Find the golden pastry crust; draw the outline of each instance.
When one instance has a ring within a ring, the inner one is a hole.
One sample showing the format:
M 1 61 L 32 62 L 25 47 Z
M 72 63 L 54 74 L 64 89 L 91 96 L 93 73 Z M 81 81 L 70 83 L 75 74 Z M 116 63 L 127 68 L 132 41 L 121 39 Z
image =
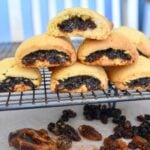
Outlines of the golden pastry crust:
M 108 68 L 106 69 L 108 74 L 108 76 L 111 82 L 113 82 L 117 88 L 122 90 L 133 89 L 137 90 L 150 89 L 150 86 L 146 87 L 138 86 L 130 87 L 126 84 L 128 83 L 132 80 L 136 80 L 136 79 L 149 77 L 150 79 L 150 69 L 147 68 L 150 68 L 150 61 L 149 59 L 142 56 L 139 56 L 139 58 L 134 64 L 126 66 L 118 67 L 114 67 Z
M 37 130 L 29 128 L 26 128 L 18 130 L 15 132 L 11 132 L 9 135 L 9 140 L 8 138 L 9 144 L 9 145 L 19 150 L 58 150 L 56 143 L 48 136 L 48 132 L 47 131 L 43 129 Z
M 148 57 L 150 57 L 150 41 L 146 35 L 144 33 L 132 28 L 126 26 L 122 26 L 122 27 L 117 28 L 114 30 L 123 34 L 125 36 L 134 44 L 135 44 L 136 48 L 143 54 Z
M 17 49 L 15 57 L 16 59 L 17 64 L 21 66 L 32 67 L 53 67 L 60 66 L 60 64 L 53 64 L 46 60 L 44 61 L 36 60 L 34 64 L 32 65 L 27 66 L 24 64 L 22 62 L 23 57 L 24 57 L 29 54 L 40 50 L 46 51 L 49 50 L 49 51 L 55 49 L 53 50 L 57 50 L 59 52 L 63 52 L 69 56 L 70 57 L 70 61 L 67 61 L 62 65 L 67 66 L 73 64 L 76 60 L 76 53 L 74 48 L 70 40 L 66 38 L 56 37 L 50 36 L 47 34 L 40 34 L 42 35 L 35 36 L 23 42 Z
M 137 59 L 138 57 L 138 53 L 136 50 L 135 46 L 123 35 L 119 33 L 112 31 L 109 37 L 105 40 L 99 40 L 85 39 L 81 45 L 80 46 L 78 50 L 77 56 L 80 61 L 85 64 L 92 65 L 109 66 L 115 66 L 126 65 L 134 63 Z M 132 57 L 131 58 L 130 60 L 119 59 L 121 58 L 113 59 L 111 59 L 106 56 L 103 56 L 96 60 L 92 62 L 88 62 L 84 59 L 92 53 L 97 52 L 95 51 L 100 51 L 108 49 L 111 48 L 117 51 L 118 50 L 123 50 Z
M 58 36 L 79 36 L 92 39 L 106 39 L 110 33 L 111 30 L 113 25 L 112 24 L 111 22 L 107 20 L 108 19 L 101 15 L 96 12 L 93 11 L 86 8 L 68 8 L 66 9 L 56 16 L 53 20 L 49 22 L 48 27 L 48 31 L 47 31 L 49 35 Z M 63 22 L 63 21 L 71 18 L 75 16 L 80 17 L 85 20 L 90 18 L 97 26 L 96 28 L 91 30 L 89 29 L 85 31 L 77 30 L 77 29 L 70 33 L 68 32 L 63 32 L 59 30 L 58 25 L 59 24 Z
M 0 83 L 1 83 L 6 79 L 9 77 L 21 77 L 29 79 L 33 84 L 36 87 L 40 86 L 41 82 L 41 75 L 38 69 L 26 68 L 18 66 L 15 61 L 15 58 L 7 58 L 0 61 Z M 32 87 L 22 84 L 16 84 L 14 88 L 14 92 L 18 92 L 23 91 L 30 90 Z
M 53 70 L 51 80 L 51 90 L 54 92 L 56 92 L 56 88 L 59 83 L 59 80 L 63 80 L 69 78 L 69 77 L 82 76 L 90 76 L 95 78 L 99 80 L 100 80 L 101 83 L 99 89 L 107 89 L 108 87 L 108 79 L 106 73 L 102 67 L 98 67 L 94 66 L 93 67 L 82 64 L 78 62 L 77 62 L 71 66 L 68 67 L 56 68 Z M 58 92 L 70 92 L 74 93 L 83 92 L 87 92 L 88 90 L 86 86 L 84 85 L 83 85 L 76 89 L 71 90 L 65 89 L 64 89 Z

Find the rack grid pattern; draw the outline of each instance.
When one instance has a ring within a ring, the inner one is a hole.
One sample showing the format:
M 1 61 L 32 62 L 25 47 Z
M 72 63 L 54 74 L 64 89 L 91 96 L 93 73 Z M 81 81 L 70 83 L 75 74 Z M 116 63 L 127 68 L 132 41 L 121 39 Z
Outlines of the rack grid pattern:
M 63 106 L 72 105 L 76 105 L 90 103 L 107 103 L 111 104 L 112 103 L 128 101 L 145 100 L 150 100 L 150 91 L 134 91 L 136 90 L 123 91 L 117 90 L 114 86 L 110 84 L 108 90 L 104 90 L 85 93 L 52 93 L 50 90 L 50 83 L 51 71 L 50 73 L 48 69 L 41 69 L 42 79 L 43 79 L 40 88 L 34 89 L 30 91 L 13 93 L 0 93 L 0 111 L 9 110 L 26 109 L 35 108 L 50 107 Z M 15 52 L 15 50 L 19 43 L 1 43 L 0 46 L 1 55 L 0 56 L 1 59 L 9 56 L 13 56 Z

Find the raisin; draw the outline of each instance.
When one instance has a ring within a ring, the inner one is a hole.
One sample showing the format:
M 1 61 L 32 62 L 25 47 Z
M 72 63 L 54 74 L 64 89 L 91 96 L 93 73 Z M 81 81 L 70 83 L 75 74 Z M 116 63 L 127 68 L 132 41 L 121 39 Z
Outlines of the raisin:
M 68 124 L 65 124 L 62 120 L 58 120 L 55 125 L 55 123 L 49 123 L 48 128 L 49 131 L 56 135 L 63 135 L 74 141 L 80 141 L 81 139 L 77 132 L 73 127 Z
M 54 123 L 52 123 L 52 122 L 48 124 L 48 130 L 54 134 L 57 135 L 61 135 L 62 133 L 62 132 L 58 126 Z
M 132 141 L 132 143 L 131 141 L 128 145 L 128 149 L 129 148 L 134 150 L 138 148 L 138 144 Z
M 66 121 L 69 121 L 69 117 L 68 116 L 63 114 L 60 119 L 60 120 L 68 122 Z
M 126 117 L 122 115 L 123 116 L 121 116 L 114 118 L 113 118 L 112 122 L 117 124 L 121 124 L 125 122 L 126 121 Z
M 145 114 L 144 116 L 145 120 L 148 120 L 146 121 L 150 120 L 150 115 L 149 114 Z
M 137 115 L 137 120 L 141 122 L 143 122 L 145 120 L 143 116 L 144 115 L 139 115 L 138 117 Z
M 108 122 L 108 116 L 106 115 L 101 115 L 100 119 L 103 124 L 107 124 Z
M 75 118 L 77 114 L 75 113 L 77 112 L 75 112 L 70 109 L 66 110 L 64 110 L 63 113 L 63 115 L 65 115 L 69 117 L 70 118 Z

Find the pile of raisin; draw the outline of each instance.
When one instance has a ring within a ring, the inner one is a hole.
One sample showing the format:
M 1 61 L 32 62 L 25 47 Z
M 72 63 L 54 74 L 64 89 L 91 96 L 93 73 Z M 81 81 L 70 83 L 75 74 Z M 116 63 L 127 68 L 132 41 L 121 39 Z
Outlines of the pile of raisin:
M 63 135 L 67 137 L 73 141 L 79 141 L 81 140 L 80 136 L 79 136 L 77 131 L 71 126 L 68 124 L 66 124 L 62 121 L 57 121 L 56 123 L 52 123 L 52 122 L 48 124 L 48 130 L 54 134 L 58 136 L 59 135 Z
M 146 114 L 143 116 L 141 115 L 137 116 L 137 120 L 141 122 L 142 123 L 138 126 L 134 126 L 132 127 L 133 129 L 133 134 L 136 135 L 140 136 L 147 139 L 150 139 L 150 115 Z
M 48 130 L 52 133 L 57 136 L 64 136 L 72 141 L 80 141 L 81 139 L 78 133 L 73 127 L 68 124 L 64 123 L 68 121 L 69 121 L 70 118 L 75 118 L 77 114 L 73 111 L 69 109 L 68 110 L 64 110 L 60 118 L 56 123 L 52 122 L 49 123 L 47 129 L 48 127 Z
M 121 118 L 121 113 L 122 113 L 120 109 L 114 108 L 110 108 L 105 105 L 88 105 L 88 104 L 84 106 L 83 114 L 86 119 L 89 120 L 101 120 L 102 123 L 106 124 L 108 123 L 108 119 L 111 118 L 113 118 L 114 121 L 117 117 L 117 120 L 120 116 Z
M 109 150 L 109 147 L 115 149 L 119 147 L 118 142 L 123 144 L 124 145 L 122 141 L 120 141 L 120 138 L 128 139 L 132 139 L 132 141 L 128 144 L 128 148 L 132 149 L 136 149 L 138 148 L 142 150 L 150 150 L 150 116 L 149 114 L 141 115 L 137 116 L 137 119 L 140 123 L 141 124 L 137 126 L 133 126 L 130 121 L 126 119 L 126 116 L 122 115 L 122 113 L 120 109 L 114 108 L 110 108 L 105 105 L 87 105 L 89 104 L 85 105 L 83 111 L 84 117 L 88 120 L 101 120 L 101 122 L 105 124 L 108 123 L 108 119 L 111 118 L 112 118 L 112 122 L 116 124 L 116 126 L 113 131 L 114 131 L 114 133 L 104 140 L 104 146 L 103 146 L 99 149 L 104 150 Z
M 117 125 L 114 129 L 114 135 L 112 135 L 116 138 L 120 138 L 131 139 L 133 137 L 132 126 L 131 122 L 127 120 L 125 121 L 124 122 Z

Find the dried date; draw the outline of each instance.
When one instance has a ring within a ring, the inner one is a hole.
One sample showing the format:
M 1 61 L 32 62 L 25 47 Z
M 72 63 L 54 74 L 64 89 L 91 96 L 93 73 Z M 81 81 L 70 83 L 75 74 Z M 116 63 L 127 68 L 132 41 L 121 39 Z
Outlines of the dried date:
M 78 129 L 81 135 L 85 138 L 90 140 L 97 141 L 102 140 L 102 135 L 94 128 L 88 125 L 81 125 Z

